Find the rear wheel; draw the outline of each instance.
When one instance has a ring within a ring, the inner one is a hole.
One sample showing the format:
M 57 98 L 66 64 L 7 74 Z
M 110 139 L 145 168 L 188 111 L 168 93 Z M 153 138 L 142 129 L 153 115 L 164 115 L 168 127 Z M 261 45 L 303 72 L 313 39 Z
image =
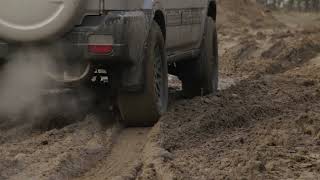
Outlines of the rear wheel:
M 165 47 L 164 39 L 161 30 L 159 26 L 156 22 L 153 22 L 145 50 L 144 59 L 144 75 L 145 79 L 143 92 L 139 93 L 120 93 L 118 97 L 118 104 L 119 108 L 122 118 L 123 123 L 128 126 L 151 126 L 155 124 L 163 113 L 166 112 L 168 105 L 168 72 L 164 45 Z
M 201 47 L 201 53 L 199 58 L 195 60 L 185 61 L 178 64 L 179 78 L 181 78 L 184 95 L 188 97 L 192 97 L 202 95 L 206 95 L 217 91 L 218 85 L 218 44 L 216 27 L 215 22 L 211 17 L 207 17 L 206 24 L 206 29 Z

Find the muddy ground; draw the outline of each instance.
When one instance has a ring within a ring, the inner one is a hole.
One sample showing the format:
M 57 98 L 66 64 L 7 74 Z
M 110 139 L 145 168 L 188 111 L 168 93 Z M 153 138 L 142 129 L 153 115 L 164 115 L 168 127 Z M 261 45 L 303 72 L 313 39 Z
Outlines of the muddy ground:
M 179 90 L 179 81 L 171 77 L 172 86 L 170 89 L 171 99 L 169 112 L 152 128 L 123 128 L 111 114 L 103 113 L 108 107 L 103 106 L 90 113 L 82 120 L 54 126 L 47 122 L 41 122 L 44 127 L 38 128 L 33 121 L 14 121 L 4 120 L 0 121 L 0 179 L 26 180 L 77 179 L 152 179 L 320 179 L 320 103 L 320 54 L 320 29 L 317 25 L 319 20 L 314 14 L 299 14 L 267 11 L 250 1 L 244 0 L 219 1 L 219 10 L 220 18 L 218 22 L 220 45 L 220 91 L 215 95 L 185 99 L 181 98 Z

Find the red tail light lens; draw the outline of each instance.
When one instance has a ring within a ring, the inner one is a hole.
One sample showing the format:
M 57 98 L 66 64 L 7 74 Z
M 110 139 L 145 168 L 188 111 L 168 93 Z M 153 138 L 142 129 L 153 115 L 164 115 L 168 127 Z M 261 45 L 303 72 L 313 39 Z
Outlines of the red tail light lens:
M 112 52 L 113 50 L 113 49 L 112 45 L 90 45 L 89 44 L 88 49 L 90 53 L 99 54 L 108 54 Z

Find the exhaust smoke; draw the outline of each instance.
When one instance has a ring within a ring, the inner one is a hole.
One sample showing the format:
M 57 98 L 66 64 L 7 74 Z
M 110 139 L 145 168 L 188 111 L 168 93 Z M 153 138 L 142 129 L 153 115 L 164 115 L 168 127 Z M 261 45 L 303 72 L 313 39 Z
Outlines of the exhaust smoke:
M 42 49 L 31 47 L 24 47 L 17 51 L 8 58 L 8 63 L 2 67 L 0 74 L 0 124 L 8 121 L 15 124 L 20 123 L 29 123 L 41 128 L 49 129 L 62 127 L 80 119 L 63 119 L 64 116 L 79 118 L 80 114 L 83 115 L 84 111 L 79 102 L 80 101 L 80 97 L 89 99 L 89 93 L 83 92 L 79 92 L 77 97 L 73 94 L 60 89 L 49 90 L 48 87 L 52 88 L 53 81 L 47 75 L 44 70 L 44 66 L 46 67 L 50 64 L 54 64 L 55 60 L 49 52 Z M 64 121 L 58 123 L 58 126 L 55 121 Z M 57 68 L 54 65 L 52 69 Z
M 26 48 L 28 49 L 19 50 L 15 53 L 10 56 L 7 64 L 3 67 L 0 78 L 0 114 L 6 114 L 11 116 L 15 116 L 19 114 L 27 107 L 31 104 L 36 102 L 40 100 L 42 91 L 45 86 L 47 81 L 44 75 L 41 71 L 41 60 L 47 59 L 50 57 L 41 53 L 33 48 Z

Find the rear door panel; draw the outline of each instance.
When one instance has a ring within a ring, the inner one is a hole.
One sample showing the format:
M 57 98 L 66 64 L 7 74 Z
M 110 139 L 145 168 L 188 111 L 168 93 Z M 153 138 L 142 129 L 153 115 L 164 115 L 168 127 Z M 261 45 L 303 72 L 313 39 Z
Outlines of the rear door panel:
M 183 23 L 183 15 L 186 15 L 187 11 L 191 6 L 192 2 L 192 0 L 164 0 L 165 2 L 164 7 L 166 10 L 167 32 L 167 39 L 166 43 L 168 50 L 169 53 L 181 49 L 190 49 L 193 40 L 192 39 L 192 25 L 187 23 Z
M 166 10 L 167 32 L 167 46 L 169 54 L 178 51 L 184 51 L 199 48 L 202 37 L 204 25 L 204 18 L 206 11 L 205 11 L 207 3 L 206 4 L 207 0 L 165 0 L 166 4 L 164 5 Z

